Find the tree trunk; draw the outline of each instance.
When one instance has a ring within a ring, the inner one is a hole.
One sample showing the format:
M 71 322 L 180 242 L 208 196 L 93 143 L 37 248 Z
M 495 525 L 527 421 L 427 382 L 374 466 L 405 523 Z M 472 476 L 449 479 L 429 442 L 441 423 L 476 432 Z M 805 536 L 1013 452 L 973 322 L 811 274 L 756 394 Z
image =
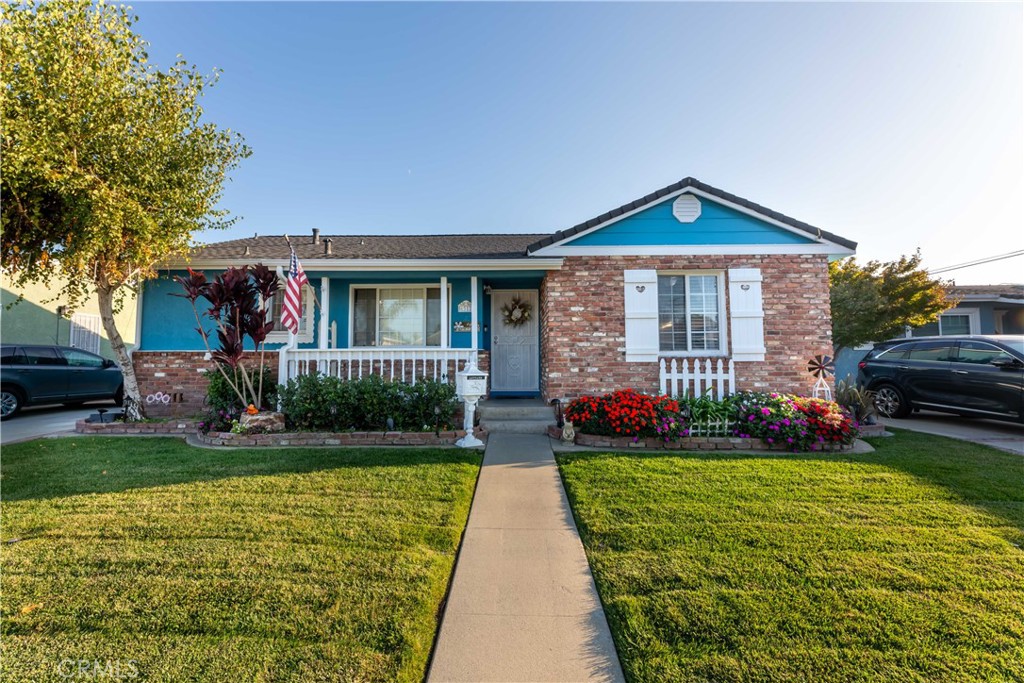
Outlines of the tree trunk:
M 102 322 L 117 363 L 123 375 L 124 412 L 126 421 L 136 421 L 144 418 L 144 407 L 133 364 L 125 346 L 124 340 L 117 329 L 113 311 L 113 287 L 97 286 L 98 303 Z

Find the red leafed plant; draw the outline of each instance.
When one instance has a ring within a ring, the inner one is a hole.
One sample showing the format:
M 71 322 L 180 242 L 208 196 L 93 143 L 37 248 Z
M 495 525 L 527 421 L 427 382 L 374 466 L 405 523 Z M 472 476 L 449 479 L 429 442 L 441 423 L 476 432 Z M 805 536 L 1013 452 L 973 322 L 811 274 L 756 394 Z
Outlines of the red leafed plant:
M 173 279 L 183 287 L 184 293 L 173 295 L 187 299 L 192 306 L 197 324 L 197 330 L 217 367 L 238 397 L 242 406 L 253 405 L 262 407 L 265 341 L 275 324 L 268 320 L 268 302 L 280 287 L 276 273 L 263 264 L 228 269 L 209 282 L 204 273 L 188 269 L 188 277 L 177 276 Z M 258 372 L 250 372 L 243 361 L 246 336 L 253 340 L 254 348 L 260 355 Z M 217 346 L 211 347 L 210 336 L 202 322 L 203 317 L 214 322 Z M 201 297 L 211 305 L 201 314 L 197 304 Z M 254 385 L 253 374 L 258 374 L 258 384 Z
M 664 436 L 666 424 L 681 424 L 678 402 L 668 396 L 653 396 L 640 393 L 630 388 L 601 396 L 585 396 L 571 401 L 565 411 L 565 417 L 579 432 L 598 435 L 639 437 Z

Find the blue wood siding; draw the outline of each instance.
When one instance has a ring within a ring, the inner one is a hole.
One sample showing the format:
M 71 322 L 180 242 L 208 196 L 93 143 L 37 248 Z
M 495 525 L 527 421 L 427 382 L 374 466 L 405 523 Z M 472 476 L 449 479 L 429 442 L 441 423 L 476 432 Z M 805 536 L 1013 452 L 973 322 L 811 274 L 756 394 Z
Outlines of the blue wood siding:
M 739 245 L 762 244 L 802 244 L 813 243 L 813 239 L 796 234 L 699 196 L 702 207 L 700 216 L 693 223 L 680 223 L 672 214 L 673 197 L 605 227 L 566 243 L 572 246 L 646 246 L 669 245 Z
M 173 295 L 181 292 L 180 286 L 170 278 L 176 275 L 183 275 L 185 271 L 172 271 L 145 283 L 142 297 L 140 349 L 150 351 L 198 351 L 205 350 L 196 329 L 194 314 L 187 300 Z M 322 275 L 330 278 L 329 320 L 337 322 L 337 348 L 348 348 L 349 342 L 350 290 L 354 284 L 439 284 L 443 273 L 439 271 L 407 273 L 379 273 L 369 272 L 329 273 L 306 271 L 317 297 L 322 300 L 320 289 Z M 490 299 L 483 293 L 484 285 L 489 283 L 495 289 L 516 288 L 538 288 L 544 273 L 540 271 L 511 272 L 505 271 L 481 271 L 478 276 L 478 349 L 489 349 Z M 471 299 L 471 273 L 458 272 L 447 275 L 450 286 L 450 319 L 452 326 L 459 321 L 471 322 L 471 313 L 458 311 L 459 302 Z M 472 348 L 471 332 L 450 332 L 451 348 Z M 318 348 L 320 314 L 318 309 L 314 314 L 313 342 L 299 344 L 299 348 Z M 268 344 L 266 349 L 275 350 L 283 344 Z M 209 331 L 213 326 L 204 321 L 204 326 Z M 204 300 L 200 300 L 201 312 Z M 211 278 L 214 270 L 207 273 Z

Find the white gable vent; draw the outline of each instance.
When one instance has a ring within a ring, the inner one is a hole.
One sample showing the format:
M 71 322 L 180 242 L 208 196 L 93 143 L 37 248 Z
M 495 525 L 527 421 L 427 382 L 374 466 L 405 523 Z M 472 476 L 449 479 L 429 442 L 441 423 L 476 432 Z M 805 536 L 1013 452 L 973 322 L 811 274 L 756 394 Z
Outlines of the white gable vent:
M 673 202 L 673 215 L 680 223 L 692 223 L 701 215 L 701 204 L 699 199 L 695 196 L 691 194 L 682 194 Z

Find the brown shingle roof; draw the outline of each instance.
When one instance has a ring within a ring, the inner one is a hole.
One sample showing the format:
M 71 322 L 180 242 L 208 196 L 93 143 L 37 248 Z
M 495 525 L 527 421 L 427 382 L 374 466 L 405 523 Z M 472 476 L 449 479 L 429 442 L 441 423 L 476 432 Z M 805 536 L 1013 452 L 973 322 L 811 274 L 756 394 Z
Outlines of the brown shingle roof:
M 978 301 L 978 297 L 989 297 L 993 299 L 1003 298 L 1010 299 L 1024 299 L 1024 284 L 1000 284 L 998 285 L 954 285 L 951 289 L 954 296 L 965 297 L 969 296 Z
M 501 259 L 526 257 L 526 247 L 546 235 L 538 234 L 463 234 L 441 235 L 321 235 L 319 244 L 315 244 L 310 234 L 289 237 L 299 260 L 316 259 Z M 286 259 L 289 255 L 288 245 L 284 236 L 275 235 L 232 240 L 211 244 L 199 248 L 191 255 L 197 259 Z M 331 239 L 332 255 L 325 254 L 325 239 Z

